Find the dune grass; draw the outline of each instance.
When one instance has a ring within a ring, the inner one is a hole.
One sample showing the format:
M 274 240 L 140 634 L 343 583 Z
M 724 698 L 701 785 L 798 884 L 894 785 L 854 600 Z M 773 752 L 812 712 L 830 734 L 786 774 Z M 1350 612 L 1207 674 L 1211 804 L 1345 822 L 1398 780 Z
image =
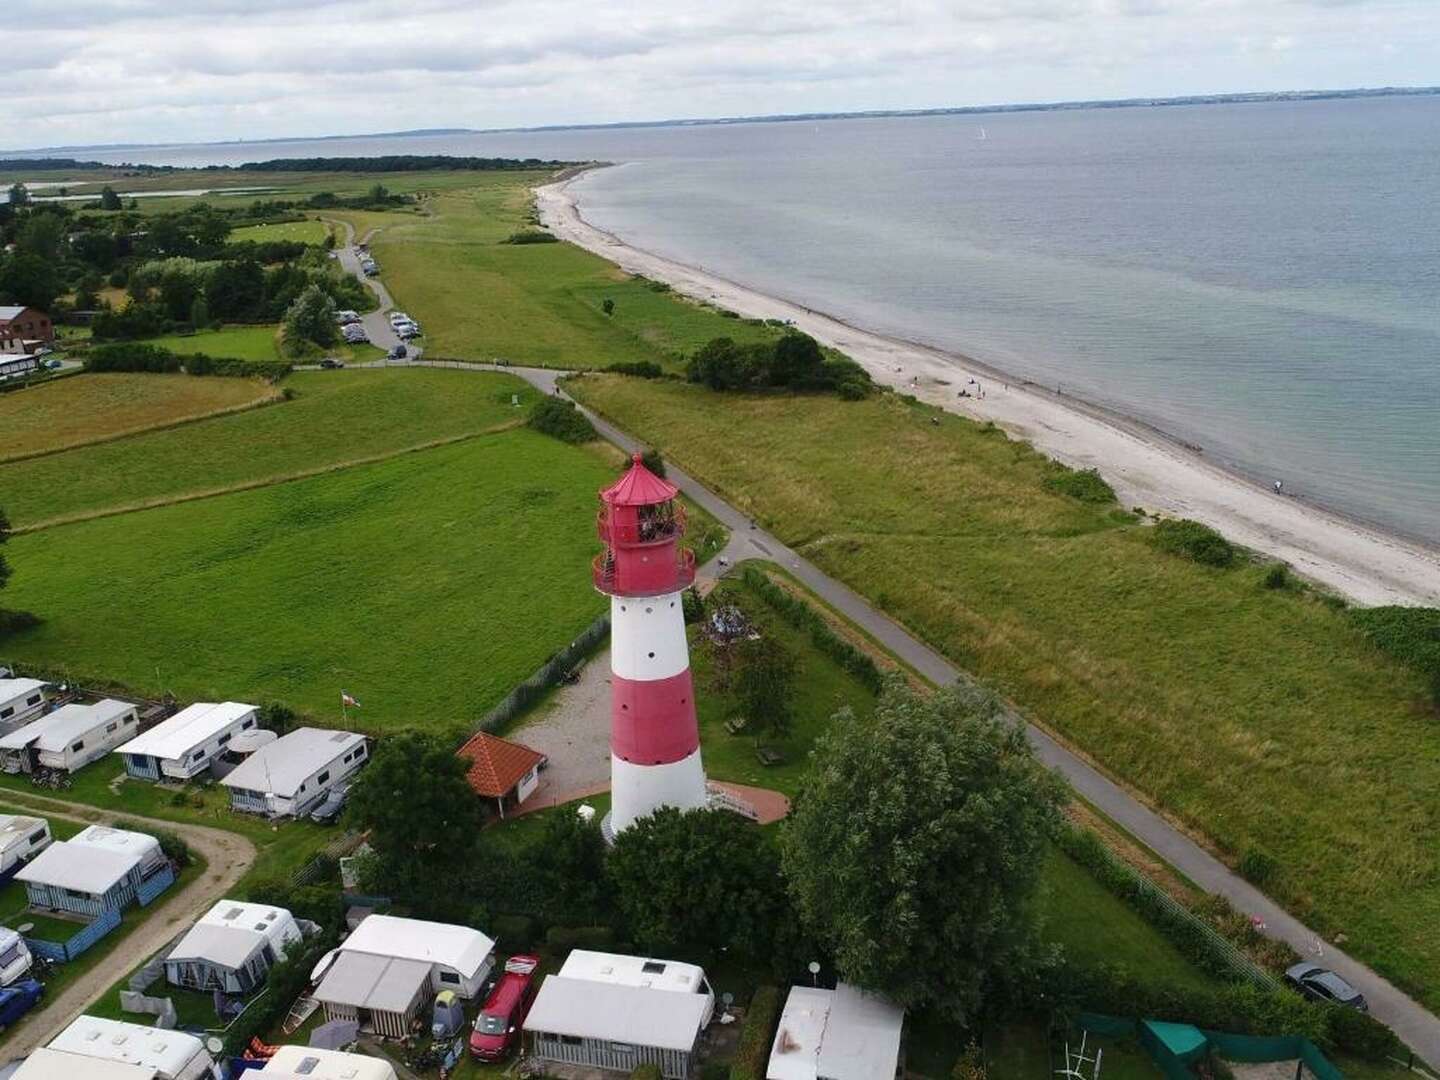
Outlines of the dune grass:
M 1426 929 L 1440 924 L 1440 800 L 1440 726 L 1418 674 L 1383 656 L 1344 616 L 1312 595 L 1263 589 L 1258 565 L 1213 570 L 1155 549 L 1146 526 L 1116 507 L 1085 503 L 1045 489 L 1046 459 L 1004 433 L 888 395 L 853 404 L 825 398 L 725 396 L 680 383 L 588 375 L 571 381 L 577 396 L 644 438 L 979 677 L 1181 820 L 1203 832 L 1233 861 L 1260 851 L 1276 869 L 1265 888 L 1327 935 L 1344 930 L 1352 950 L 1433 1005 L 1440 1004 L 1440 938 Z
M 259 224 L 232 230 L 229 237 L 230 243 L 263 243 L 281 241 L 297 242 L 320 247 L 331 230 L 322 222 L 311 218 L 301 221 Z
M 716 311 L 657 290 L 599 258 L 569 244 L 502 244 L 511 234 L 529 228 L 530 186 L 544 179 L 546 174 L 478 174 L 476 185 L 464 190 L 442 192 L 427 200 L 425 216 L 397 215 L 389 223 L 372 214 L 354 219 L 358 231 L 380 226 L 370 245 L 382 269 L 382 279 L 400 307 L 415 315 L 427 329 L 427 349 L 433 356 L 579 368 L 646 360 L 677 370 L 683 355 L 724 334 L 741 341 L 769 339 L 780 331 L 723 317 Z M 603 314 L 604 300 L 614 301 L 613 315 Z
M 361 700 L 350 724 L 371 732 L 403 726 L 450 730 L 475 719 L 593 619 L 604 607 L 590 583 L 595 491 L 614 474 L 597 455 L 524 430 L 513 430 L 313 478 L 13 537 L 6 554 L 15 571 L 5 602 L 43 614 L 42 626 L 7 638 L 6 656 L 70 672 L 77 679 L 117 680 L 143 693 L 173 692 L 181 700 L 282 700 L 320 720 L 338 721 L 341 687 Z
M 177 334 L 151 339 L 146 342 L 182 354 L 201 353 L 212 356 L 264 362 L 279 362 L 281 358 L 278 349 L 278 327 L 273 325 L 237 325 L 191 334 Z
M 78 446 L 267 401 L 280 396 L 278 390 L 258 380 L 164 374 L 97 373 L 69 377 L 0 396 L 0 461 Z
M 261 409 L 30 460 L 0 465 L 0 486 L 4 506 L 16 527 L 182 497 L 285 476 L 414 447 L 515 421 L 537 394 L 519 379 L 504 375 L 438 370 L 347 369 L 342 371 L 295 372 L 283 382 L 293 398 Z M 522 409 L 510 405 L 515 394 L 520 395 Z M 56 386 L 98 378 L 87 375 Z

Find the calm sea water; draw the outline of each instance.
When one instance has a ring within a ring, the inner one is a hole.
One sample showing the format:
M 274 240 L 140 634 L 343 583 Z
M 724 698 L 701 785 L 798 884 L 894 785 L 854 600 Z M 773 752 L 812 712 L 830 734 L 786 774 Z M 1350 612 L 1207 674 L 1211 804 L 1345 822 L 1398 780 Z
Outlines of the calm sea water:
M 587 175 L 576 187 L 586 217 L 628 241 L 870 328 L 954 350 L 1129 413 L 1202 447 L 1208 456 L 1322 502 L 1434 542 L 1440 529 L 1440 99 L 1394 99 L 1111 110 L 195 147 L 111 156 L 187 165 L 282 156 L 442 152 L 604 159 L 626 164 Z

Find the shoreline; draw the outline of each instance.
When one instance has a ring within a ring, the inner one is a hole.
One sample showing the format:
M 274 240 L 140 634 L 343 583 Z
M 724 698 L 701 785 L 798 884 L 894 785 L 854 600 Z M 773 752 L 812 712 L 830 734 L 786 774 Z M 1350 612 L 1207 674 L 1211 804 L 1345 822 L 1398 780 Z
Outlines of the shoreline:
M 863 329 L 821 311 L 760 292 L 716 274 L 636 247 L 586 221 L 569 186 L 593 165 L 535 188 L 536 206 L 543 223 L 558 236 L 631 272 L 665 282 L 681 295 L 732 310 L 745 317 L 788 320 L 821 343 L 840 350 L 865 367 L 876 381 L 969 419 L 992 422 L 1055 459 L 1075 468 L 1096 468 L 1115 489 L 1121 505 L 1201 520 L 1237 543 L 1288 563 L 1295 572 L 1363 605 L 1440 606 L 1440 550 L 1336 511 L 1289 495 L 1278 496 L 1240 471 L 1218 464 L 1153 425 L 1080 398 L 1059 394 L 965 355 Z M 956 398 L 956 390 L 973 378 L 985 384 L 985 398 Z

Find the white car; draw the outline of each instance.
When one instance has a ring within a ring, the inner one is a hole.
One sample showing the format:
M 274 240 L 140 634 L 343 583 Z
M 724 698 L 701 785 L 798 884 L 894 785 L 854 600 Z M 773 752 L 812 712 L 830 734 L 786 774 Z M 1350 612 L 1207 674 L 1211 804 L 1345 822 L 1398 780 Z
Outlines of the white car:
M 389 314 L 388 318 L 392 325 L 400 323 L 413 322 L 414 320 L 404 312 L 394 311 Z
M 9 986 L 24 976 L 30 969 L 33 963 L 33 958 L 22 936 L 15 931 L 7 928 L 0 928 L 0 986 Z

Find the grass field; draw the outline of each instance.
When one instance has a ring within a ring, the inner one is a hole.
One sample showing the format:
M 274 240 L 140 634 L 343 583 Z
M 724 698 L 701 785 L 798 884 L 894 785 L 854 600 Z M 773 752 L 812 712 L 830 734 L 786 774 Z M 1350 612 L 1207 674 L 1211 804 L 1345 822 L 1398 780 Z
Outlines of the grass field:
M 508 245 L 500 241 L 529 226 L 530 186 L 545 174 L 478 174 L 476 184 L 467 190 L 441 192 L 426 202 L 426 216 L 397 215 L 387 223 L 385 215 L 325 214 L 354 220 L 358 234 L 380 227 L 370 246 L 382 268 L 382 279 L 398 304 L 427 326 L 427 347 L 433 356 L 466 359 L 495 359 L 546 366 L 601 367 L 617 362 L 651 360 L 674 369 L 680 357 L 715 337 L 726 335 L 742 341 L 772 338 L 779 331 L 722 317 L 718 312 L 653 289 L 601 259 L 567 244 Z M 601 303 L 614 300 L 614 313 L 606 317 Z
M 589 580 L 595 492 L 613 473 L 597 455 L 519 429 L 303 480 L 56 528 L 13 538 L 6 554 L 15 571 L 5 602 L 43 615 L 43 625 L 7 639 L 8 656 L 70 672 L 76 679 L 118 680 L 144 693 L 174 692 L 181 699 L 283 700 L 319 719 L 338 720 L 341 687 L 362 701 L 350 724 L 372 732 L 403 725 L 448 729 L 475 719 L 602 611 Z
M 292 241 L 320 247 L 330 231 L 323 222 L 311 219 L 301 221 L 263 224 L 233 229 L 228 239 L 230 243 Z
M 595 376 L 572 381 L 577 394 L 672 458 L 1040 720 L 1209 837 L 1235 860 L 1248 851 L 1265 853 L 1276 868 L 1266 888 L 1327 934 L 1345 931 L 1349 948 L 1435 1005 L 1440 1004 L 1440 938 L 1423 928 L 1440 925 L 1440 852 L 1433 840 L 1440 822 L 1440 729 L 1417 676 L 1380 656 L 1333 608 L 1308 595 L 1261 588 L 1259 567 L 1212 570 L 1157 551 L 1130 514 L 1076 502 L 1042 488 L 1048 466 L 1041 456 L 997 431 L 913 405 L 892 394 L 856 404 L 821 398 L 727 397 L 684 384 Z
M 203 353 L 212 356 L 264 362 L 277 362 L 281 360 L 277 346 L 278 327 L 273 325 L 239 325 L 191 334 L 179 334 L 150 339 L 145 343 L 156 345 L 181 354 Z
M 283 382 L 293 399 L 265 408 L 27 461 L 0 465 L 0 493 L 15 527 L 156 502 L 290 476 L 478 432 L 519 419 L 520 410 L 510 405 L 512 394 L 519 394 L 523 405 L 536 395 L 522 380 L 504 375 L 434 370 L 351 369 L 294 373 Z M 55 390 L 80 385 L 95 375 L 56 383 Z
M 257 380 L 231 378 L 119 373 L 98 373 L 72 377 L 0 396 L 0 461 L 76 446 L 276 399 L 280 391 Z

